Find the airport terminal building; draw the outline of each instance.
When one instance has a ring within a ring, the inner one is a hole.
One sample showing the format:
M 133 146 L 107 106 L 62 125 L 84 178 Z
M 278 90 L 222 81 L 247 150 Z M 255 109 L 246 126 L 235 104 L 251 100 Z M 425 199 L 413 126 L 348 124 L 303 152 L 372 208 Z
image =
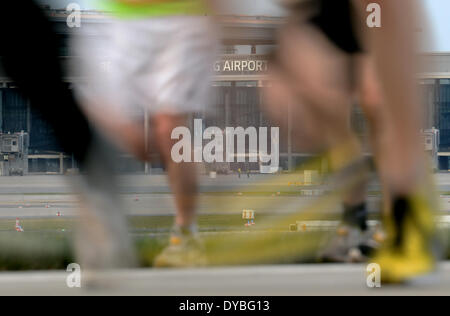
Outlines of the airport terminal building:
M 217 126 L 223 128 L 227 126 L 256 126 L 265 126 L 270 127 L 270 123 L 260 109 L 264 97 L 262 88 L 268 84 L 267 68 L 269 55 L 275 44 L 274 39 L 277 27 L 284 21 L 280 18 L 268 17 L 225 16 L 220 19 L 224 30 L 221 54 L 212 66 L 214 77 L 211 88 L 213 92 L 209 107 L 213 115 L 202 113 L 195 114 L 195 118 L 202 118 L 207 126 Z M 6 170 L 5 163 L 18 159 L 27 160 L 23 163 L 24 173 L 64 173 L 67 169 L 75 166 L 72 158 L 60 152 L 53 139 L 53 131 L 30 106 L 28 100 L 22 98 L 12 82 L 0 71 L 0 130 L 2 139 L 18 133 L 22 133 L 18 140 L 23 142 L 23 146 L 15 152 L 6 152 L 2 145 L 0 156 L 0 175 L 13 174 Z M 423 55 L 426 67 L 420 75 L 420 84 L 424 91 L 423 107 L 425 118 L 425 129 L 430 129 L 434 127 L 440 131 L 438 141 L 439 169 L 449 170 L 450 144 L 450 52 L 448 53 L 431 53 Z M 300 151 L 293 142 L 289 127 L 293 124 L 286 113 L 287 135 L 280 135 L 280 166 L 287 171 L 309 154 Z M 57 25 L 59 36 L 66 40 L 74 32 L 66 24 L 67 14 L 63 11 L 49 11 Z M 367 131 L 361 111 L 356 107 L 352 114 L 352 123 L 356 131 L 364 138 Z M 97 12 L 84 12 L 82 23 L 102 23 L 103 16 Z M 134 172 L 144 172 L 144 166 L 138 163 L 127 163 L 123 171 Z M 64 62 L 70 63 L 73 57 L 68 46 L 61 48 L 61 57 Z M 66 78 L 68 89 L 77 78 L 69 76 Z M 229 165 L 230 170 L 239 168 L 238 164 Z

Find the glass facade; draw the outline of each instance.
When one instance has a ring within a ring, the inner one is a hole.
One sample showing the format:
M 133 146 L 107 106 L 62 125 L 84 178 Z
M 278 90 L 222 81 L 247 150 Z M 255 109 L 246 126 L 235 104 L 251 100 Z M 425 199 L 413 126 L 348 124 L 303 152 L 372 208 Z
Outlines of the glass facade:
M 0 113 L 1 121 L 0 131 L 4 133 L 15 133 L 23 131 L 29 134 L 29 153 L 48 152 L 56 152 L 60 151 L 54 139 L 54 133 L 50 126 L 43 120 L 40 113 L 31 109 L 29 105 L 29 101 L 22 97 L 18 90 L 14 88 L 2 88 L 0 91 Z
M 224 81 L 222 82 L 215 82 L 212 87 L 213 91 L 212 95 L 213 97 L 209 106 L 209 110 L 204 115 L 205 126 L 216 126 L 222 129 L 226 127 L 244 127 L 242 128 L 254 127 L 258 128 L 263 126 L 270 127 L 266 122 L 260 109 L 261 95 L 261 91 L 258 85 L 258 81 Z M 259 169 L 258 163 L 246 164 L 242 164 L 234 163 L 230 165 L 230 170 L 236 170 L 240 168 L 245 171 L 247 168 L 254 169 Z
M 439 152 L 450 152 L 450 79 L 434 79 L 432 80 L 426 80 L 422 81 L 422 85 L 424 101 L 424 128 L 427 129 L 434 127 L 440 130 L 440 145 Z
M 28 133 L 28 102 L 18 93 L 17 89 L 1 89 L 1 101 L 2 107 L 1 112 L 2 116 L 1 121 L 1 130 L 5 133 L 14 133 L 23 131 Z
M 437 84 L 437 96 L 436 105 L 438 112 L 438 122 L 436 128 L 440 129 L 441 133 L 440 146 L 442 151 L 450 151 L 450 80 L 440 80 Z
M 216 126 L 221 128 L 240 126 L 246 128 L 250 126 L 258 127 L 262 126 L 271 127 L 270 123 L 260 108 L 261 103 L 264 99 L 263 92 L 261 85 L 266 84 L 262 75 L 260 80 L 250 80 L 244 81 L 233 79 L 222 79 L 212 83 L 212 96 L 208 110 L 203 113 L 197 113 L 194 117 L 203 118 L 205 126 Z M 32 110 L 28 101 L 21 96 L 16 88 L 0 88 L 0 130 L 4 133 L 13 133 L 23 131 L 29 133 L 29 154 L 56 153 L 60 150 L 54 140 L 54 133 L 50 126 L 42 119 L 40 114 Z M 423 93 L 423 107 L 424 129 L 430 129 L 434 127 L 440 130 L 440 153 L 450 153 L 450 79 L 430 79 L 422 80 L 420 86 Z M 296 147 L 294 142 L 290 142 L 287 133 L 287 128 L 280 128 L 280 165 L 285 169 L 304 159 L 300 150 Z M 368 128 L 361 109 L 355 105 L 351 115 L 352 127 L 367 146 Z M 448 158 L 445 156 L 440 158 L 440 168 L 448 170 Z M 288 127 L 288 113 L 284 113 L 286 119 L 283 127 Z

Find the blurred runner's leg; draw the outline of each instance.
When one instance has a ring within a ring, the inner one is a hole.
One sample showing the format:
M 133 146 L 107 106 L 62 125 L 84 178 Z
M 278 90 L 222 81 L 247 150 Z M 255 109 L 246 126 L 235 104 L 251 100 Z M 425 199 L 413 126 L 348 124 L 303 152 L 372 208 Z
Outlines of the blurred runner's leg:
M 171 156 L 171 150 L 175 140 L 170 139 L 172 132 L 176 127 L 189 126 L 187 119 L 189 113 L 203 112 L 206 103 L 209 86 L 209 79 L 216 49 L 209 18 L 202 16 L 205 12 L 202 0 L 170 1 L 174 3 L 146 3 L 138 8 L 122 1 L 104 0 L 104 4 L 116 15 L 107 27 L 100 31 L 106 39 L 92 45 L 84 44 L 85 69 L 91 83 L 78 88 L 79 93 L 92 120 L 98 123 L 103 132 L 137 157 L 146 161 L 150 160 L 150 154 L 158 154 L 167 172 L 176 204 L 176 214 L 174 232 L 169 246 L 155 261 L 156 266 L 190 266 L 205 263 L 196 234 L 195 212 L 197 205 L 197 179 L 195 167 L 192 163 L 175 163 Z M 95 72 L 95 61 L 99 61 L 103 52 L 110 61 L 110 73 Z M 149 137 L 144 137 L 144 118 L 150 122 Z M 112 115 L 104 119 L 105 109 Z M 130 54 L 135 57 L 130 60 Z
M 299 124 L 295 124 L 293 132 L 297 142 L 303 151 L 323 153 L 328 157 L 331 172 L 337 172 L 362 157 L 362 148 L 350 126 L 350 114 L 354 101 L 356 86 L 354 81 L 356 44 L 351 45 L 347 42 L 352 42 L 351 31 L 346 29 L 336 34 L 324 33 L 322 28 L 326 28 L 329 22 L 323 15 L 327 15 L 320 10 L 311 17 L 302 17 L 303 11 L 294 13 L 289 22 L 281 31 L 278 53 L 276 57 L 276 63 L 272 65 L 273 85 L 267 89 L 268 95 L 267 111 L 275 119 L 284 111 L 279 111 L 280 105 L 286 108 L 291 105 L 290 113 Z M 366 238 L 360 237 L 361 233 L 366 234 L 367 224 L 366 185 L 368 175 L 361 175 L 361 179 L 343 199 L 344 212 L 341 226 L 337 231 L 337 235 L 321 256 L 324 260 L 341 261 L 361 260 L 365 257 L 356 259 L 348 255 L 355 248 L 366 242 Z M 331 35 L 340 44 L 340 47 L 330 40 Z
M 71 90 L 64 83 L 65 74 L 59 57 L 60 47 L 55 30 L 39 6 L 32 1 L 8 1 L 2 5 L 0 23 L 5 23 L 3 29 L 13 29 L 2 36 L 1 54 L 3 58 L 3 66 L 9 76 L 19 87 L 23 94 L 29 98 L 31 106 L 37 109 L 54 129 L 56 138 L 63 151 L 74 156 L 79 163 L 84 174 L 77 188 L 83 201 L 82 218 L 91 218 L 79 226 L 83 240 L 78 239 L 76 244 L 78 251 L 77 259 L 83 269 L 98 268 L 114 268 L 130 266 L 134 263 L 134 254 L 129 240 L 125 218 L 117 202 L 117 194 L 114 184 L 113 169 L 110 162 L 111 157 L 100 139 L 95 135 L 83 113 L 76 102 Z M 26 23 L 16 18 L 11 12 L 23 12 L 22 16 Z M 100 219 L 98 213 L 107 214 Z M 101 239 L 98 235 L 99 231 L 103 232 Z M 34 49 L 30 55 L 30 47 Z
M 382 267 L 382 278 L 389 282 L 402 282 L 428 272 L 434 267 L 434 259 L 432 251 L 433 231 L 433 213 L 437 210 L 433 187 L 427 172 L 424 152 L 420 134 L 421 123 L 420 114 L 420 99 L 415 76 L 418 70 L 417 48 L 415 29 L 418 21 L 419 7 L 415 1 L 401 0 L 397 1 L 379 1 L 382 9 L 382 27 L 371 29 L 362 25 L 362 35 L 374 57 L 377 73 L 384 98 L 383 104 L 386 115 L 386 129 L 390 136 L 380 146 L 379 166 L 392 199 L 392 204 L 386 218 L 388 233 L 388 240 L 385 246 L 374 259 Z M 371 1 L 353 1 L 360 12 L 360 17 L 366 17 L 365 9 Z M 366 19 L 360 18 L 361 24 Z
M 30 99 L 32 107 L 38 110 L 54 129 L 57 142 L 66 153 L 73 153 L 78 162 L 83 164 L 89 150 L 92 138 L 92 132 L 87 120 L 78 106 L 71 92 L 64 82 L 64 73 L 60 58 L 60 43 L 57 37 L 53 26 L 39 6 L 33 0 L 26 0 L 22 2 L 16 1 L 7 1 L 1 5 L 0 16 L 0 24 L 4 30 L 10 30 L 1 35 L 0 53 L 2 57 L 2 65 L 6 73 L 15 83 L 23 94 Z M 22 17 L 27 23 L 13 15 L 12 12 L 22 12 Z M 30 55 L 30 46 L 33 50 Z

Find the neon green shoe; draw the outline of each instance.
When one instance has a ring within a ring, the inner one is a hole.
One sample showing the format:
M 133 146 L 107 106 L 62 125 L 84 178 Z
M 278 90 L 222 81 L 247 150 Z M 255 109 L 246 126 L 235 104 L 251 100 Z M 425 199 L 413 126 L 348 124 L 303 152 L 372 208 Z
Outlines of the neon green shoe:
M 160 268 L 179 268 L 202 267 L 207 265 L 207 259 L 204 246 L 201 240 L 193 233 L 182 233 L 178 231 L 172 233 L 169 244 L 154 260 L 154 266 Z
M 423 195 L 418 195 L 396 199 L 393 204 L 392 217 L 386 220 L 387 239 L 386 243 L 375 256 L 371 261 L 380 265 L 381 269 L 381 278 L 383 283 L 402 283 L 423 275 L 430 273 L 435 267 L 435 258 L 433 251 L 434 226 L 433 215 L 435 210 L 431 198 Z

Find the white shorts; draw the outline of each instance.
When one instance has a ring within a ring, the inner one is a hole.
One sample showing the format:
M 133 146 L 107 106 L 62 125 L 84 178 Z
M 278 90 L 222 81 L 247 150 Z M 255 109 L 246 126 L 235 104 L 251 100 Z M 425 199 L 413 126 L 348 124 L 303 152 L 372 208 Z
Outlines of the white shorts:
M 113 109 L 133 119 L 139 119 L 145 114 L 180 114 L 204 111 L 208 100 L 211 79 L 218 43 L 209 17 L 164 17 L 141 20 L 114 20 L 110 23 L 87 26 L 82 35 L 74 44 L 75 53 L 81 57 L 77 71 L 81 71 L 82 80 L 76 85 L 77 94 L 83 99 L 83 104 L 102 107 L 106 110 Z

